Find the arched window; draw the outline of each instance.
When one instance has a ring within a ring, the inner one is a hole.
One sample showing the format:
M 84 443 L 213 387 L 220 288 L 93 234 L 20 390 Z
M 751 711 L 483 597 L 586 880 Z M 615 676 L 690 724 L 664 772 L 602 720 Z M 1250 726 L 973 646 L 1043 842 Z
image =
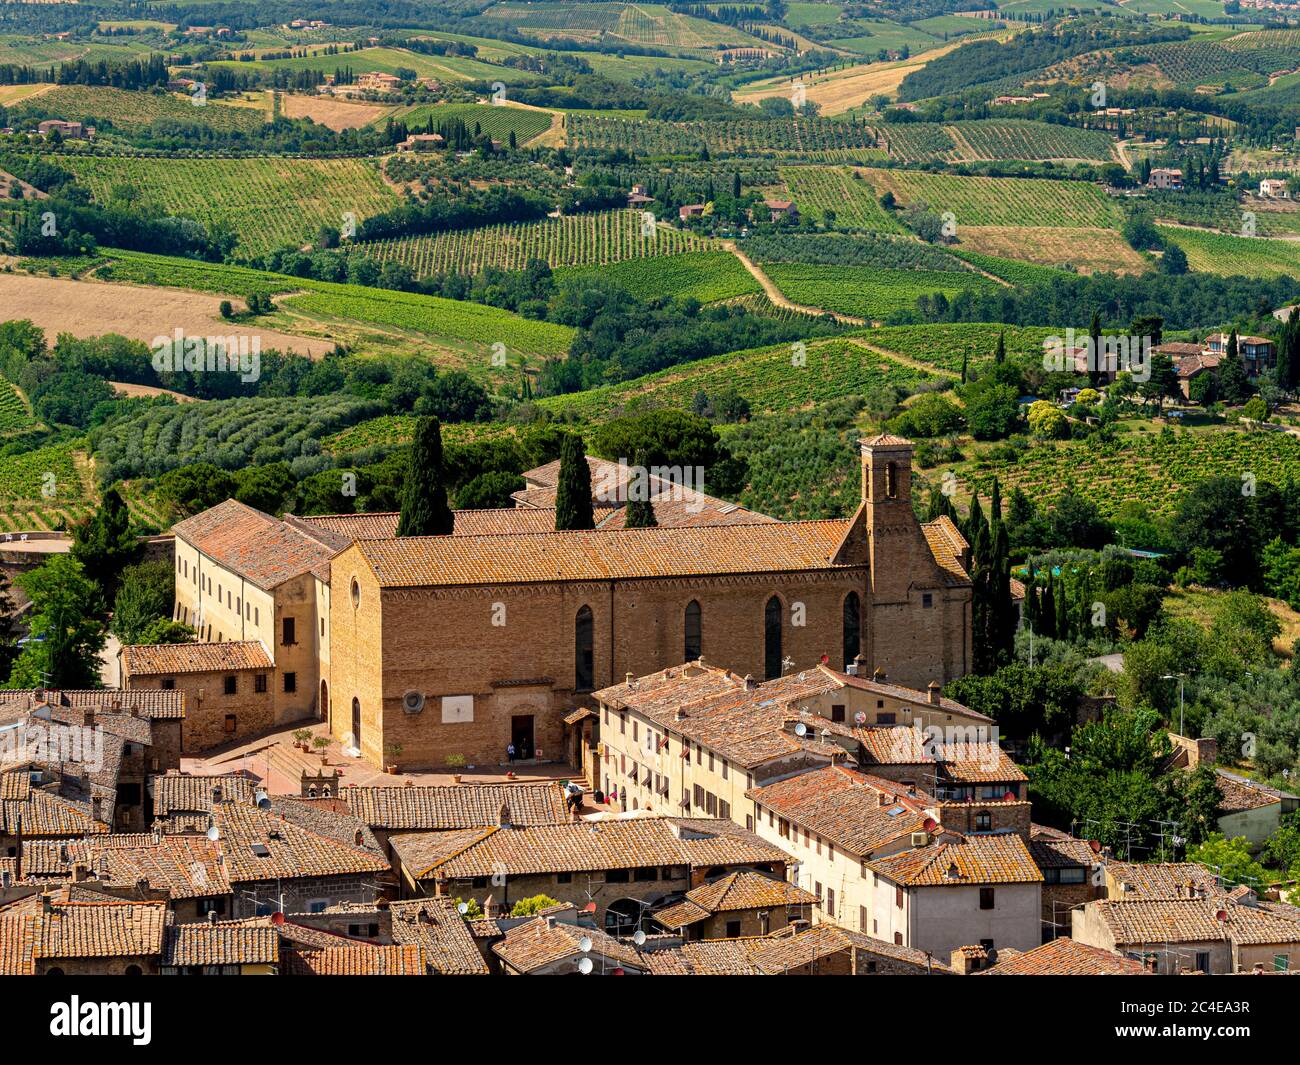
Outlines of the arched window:
M 843 606 L 843 661 L 846 668 L 861 652 L 861 603 L 859 595 L 854 591 L 846 596 Z
M 992 821 L 990 812 L 986 810 L 982 810 L 975 813 L 974 826 L 974 830 L 978 832 L 986 832 L 991 831 Z
M 765 663 L 764 667 L 765 679 L 772 679 L 782 676 L 782 605 L 778 597 L 772 596 L 766 604 L 764 621 L 765 633 Z
M 580 691 L 591 691 L 594 687 L 594 618 L 590 608 L 584 605 L 576 614 L 575 633 L 575 688 Z
M 684 624 L 684 661 L 694 661 L 702 655 L 701 607 L 698 601 L 692 600 L 685 609 Z
M 352 726 L 353 746 L 360 751 L 361 748 L 361 705 L 358 698 L 354 697 L 352 701 Z

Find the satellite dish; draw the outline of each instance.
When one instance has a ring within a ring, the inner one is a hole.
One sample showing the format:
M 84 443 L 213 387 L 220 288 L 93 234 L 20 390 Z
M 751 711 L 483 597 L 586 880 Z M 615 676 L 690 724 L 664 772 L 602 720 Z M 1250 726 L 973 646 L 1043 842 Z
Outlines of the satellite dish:
M 578 960 L 577 967 L 579 972 L 584 975 L 590 974 L 594 968 L 592 959 L 584 957 Z
M 865 724 L 867 720 L 867 716 L 864 711 L 859 711 L 854 714 L 854 720 L 855 724 L 861 726 Z
M 1094 839 L 1089 841 L 1089 845 L 1094 853 L 1100 853 L 1101 849 L 1101 845 L 1100 841 Z
M 468 904 L 464 902 L 460 902 L 456 908 L 458 913 L 462 915 L 462 916 L 468 913 L 469 908 Z
M 584 936 L 579 940 L 578 947 L 584 954 L 591 951 L 593 944 L 592 939 L 588 936 Z
M 934 818 L 927 817 L 923 823 L 924 830 L 932 833 L 938 826 L 938 824 Z
M 418 691 L 412 690 L 406 692 L 403 697 L 403 707 L 406 712 L 414 714 L 422 711 L 425 705 L 425 695 Z
M 271 914 L 271 923 L 275 926 L 282 926 L 286 920 L 283 911 L 276 911 Z
M 1008 790 L 1003 796 L 1003 800 L 1007 802 L 1012 802 L 1016 800 L 1014 793 Z
M 1216 920 L 1222 923 L 1227 921 L 1228 915 L 1226 910 L 1219 909 L 1216 913 Z
M 805 724 L 801 722 L 795 724 L 794 730 L 795 734 L 800 737 L 806 736 L 807 728 Z
M 220 833 L 217 826 L 213 825 L 206 831 L 206 838 L 211 841 L 216 841 L 220 839 Z
M 646 936 L 644 931 L 638 930 L 632 937 L 634 943 L 639 946 L 644 944 L 646 940 Z

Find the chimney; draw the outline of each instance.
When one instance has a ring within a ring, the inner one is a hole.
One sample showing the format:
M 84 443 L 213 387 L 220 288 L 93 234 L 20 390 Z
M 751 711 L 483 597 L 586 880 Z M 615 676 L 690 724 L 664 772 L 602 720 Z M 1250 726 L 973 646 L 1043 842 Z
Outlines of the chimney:
M 91 803 L 92 807 L 92 818 L 96 821 L 103 822 L 103 800 L 99 797 L 92 797 Z
M 207 915 L 209 925 L 217 925 L 218 915 L 215 910 L 210 910 Z
M 508 803 L 503 801 L 498 812 L 498 826 L 505 828 L 512 828 L 511 813 Z
M 952 951 L 950 963 L 953 970 L 960 975 L 967 975 L 985 968 L 989 957 L 987 951 L 981 946 L 970 945 L 956 948 Z
M 211 796 L 213 805 L 220 804 L 223 800 L 223 788 L 219 785 L 215 785 L 212 789 Z
M 685 720 L 687 716 L 686 712 L 680 704 L 675 710 L 674 715 L 674 721 L 680 721 Z
M 928 695 L 928 700 L 930 704 L 937 705 L 941 704 L 941 687 L 938 682 L 932 680 L 929 684 L 927 689 Z
M 42 913 L 49 917 L 53 912 L 53 903 L 52 896 L 48 891 L 41 894 Z
M 866 659 L 862 654 L 858 654 L 846 668 L 846 672 L 855 676 L 865 676 L 867 672 Z
M 484 917 L 489 919 L 497 917 L 499 909 L 493 895 L 489 894 L 484 900 L 482 906 Z
M 749 691 L 756 690 L 759 686 L 759 682 L 754 679 L 751 674 L 746 674 L 743 680 L 745 690 Z
M 96 719 L 93 707 L 85 707 L 82 714 L 84 728 L 92 728 L 95 726 Z
M 155 820 L 151 828 L 152 838 L 154 845 L 160 845 L 162 837 L 162 826 L 161 821 Z
M 876 667 L 873 673 L 873 680 L 877 683 L 885 683 L 888 678 L 884 669 L 880 667 Z
M 71 868 L 71 876 L 73 883 L 81 883 L 89 879 L 89 871 L 86 865 L 81 862 L 74 862 Z
M 625 681 L 626 685 L 630 690 L 633 686 L 634 674 L 630 671 L 625 674 Z

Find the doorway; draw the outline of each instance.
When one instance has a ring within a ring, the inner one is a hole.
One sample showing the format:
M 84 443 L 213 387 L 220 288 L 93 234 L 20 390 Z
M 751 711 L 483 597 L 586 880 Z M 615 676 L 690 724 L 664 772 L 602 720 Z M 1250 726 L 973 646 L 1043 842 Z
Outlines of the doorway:
M 357 750 L 361 750 L 361 706 L 358 698 L 354 697 L 352 701 L 352 729 L 353 745 Z
M 511 717 L 511 741 L 514 746 L 517 759 L 524 760 L 532 758 L 535 750 L 534 741 L 534 715 L 516 715 Z

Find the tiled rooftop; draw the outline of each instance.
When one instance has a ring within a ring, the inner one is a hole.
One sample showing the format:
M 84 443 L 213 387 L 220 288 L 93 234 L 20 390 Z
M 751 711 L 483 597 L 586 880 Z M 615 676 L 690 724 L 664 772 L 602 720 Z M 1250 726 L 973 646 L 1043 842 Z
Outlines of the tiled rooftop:
M 178 523 L 172 529 L 177 537 L 203 553 L 227 570 L 248 580 L 260 588 L 268 590 L 309 572 L 328 580 L 328 562 L 337 549 L 297 527 L 231 499 Z
M 531 921 L 508 929 L 503 940 L 494 943 L 491 949 L 505 963 L 518 972 L 529 973 L 567 959 L 577 962 L 585 953 L 582 949 L 583 939 L 591 942 L 590 953 L 611 963 L 643 970 L 647 968 L 646 956 L 598 929 L 549 921 L 540 916 Z
M 192 673 L 234 672 L 249 670 L 270 670 L 274 666 L 261 641 L 227 641 L 225 642 L 146 645 L 129 645 L 121 647 L 126 673 L 131 676 L 169 675 Z
M 974 975 L 1050 976 L 1141 975 L 1147 972 L 1140 962 L 1100 948 L 1076 942 L 1068 937 L 1060 937 L 1027 952 L 1000 952 L 998 962 L 993 966 Z
M 487 975 L 488 968 L 475 943 L 468 924 L 456 910 L 453 900 L 446 898 L 428 898 L 424 899 L 389 903 L 392 920 L 392 936 L 398 944 L 420 947 L 431 973 L 446 975 Z
M 502 805 L 508 806 L 511 822 L 520 826 L 563 822 L 569 819 L 561 791 L 556 783 L 531 783 L 511 784 L 462 784 L 454 786 L 404 787 L 346 787 L 339 792 L 352 814 L 372 827 L 390 830 L 444 830 L 497 825 Z
M 674 929 L 683 927 L 719 913 L 734 912 L 752 909 L 810 905 L 817 901 L 816 896 L 792 883 L 749 870 L 741 870 L 688 891 L 681 902 L 655 913 L 655 920 L 666 928 Z
M 925 846 L 911 848 L 891 856 L 868 860 L 869 867 L 895 883 L 909 886 L 959 886 L 1041 882 L 1043 877 L 1019 835 L 1008 833 L 951 838 L 952 834 L 932 838 Z

